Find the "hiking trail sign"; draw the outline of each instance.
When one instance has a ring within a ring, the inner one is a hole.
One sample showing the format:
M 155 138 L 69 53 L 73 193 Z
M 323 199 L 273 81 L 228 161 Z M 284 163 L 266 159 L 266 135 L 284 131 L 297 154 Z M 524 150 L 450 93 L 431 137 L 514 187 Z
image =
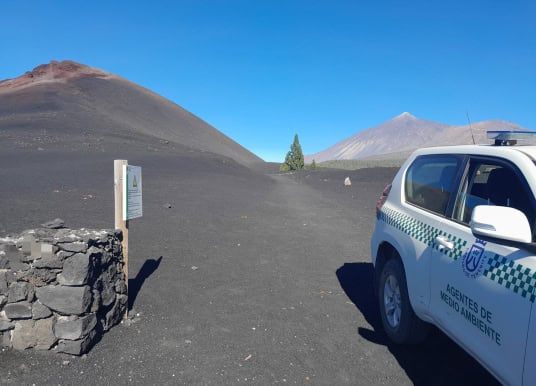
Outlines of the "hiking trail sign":
M 129 220 L 132 219 L 142 217 L 142 184 L 141 167 L 129 165 L 127 160 L 114 160 L 114 184 L 115 216 L 115 228 L 121 230 L 122 235 L 123 271 L 125 275 L 126 293 L 128 299 L 128 280 L 129 276 L 128 272 L 129 248 L 128 242 L 129 238 Z M 124 319 L 128 319 L 128 305 L 124 315 Z
M 123 220 L 127 221 L 136 218 L 142 217 L 143 212 L 142 199 L 142 181 L 141 166 L 123 165 Z

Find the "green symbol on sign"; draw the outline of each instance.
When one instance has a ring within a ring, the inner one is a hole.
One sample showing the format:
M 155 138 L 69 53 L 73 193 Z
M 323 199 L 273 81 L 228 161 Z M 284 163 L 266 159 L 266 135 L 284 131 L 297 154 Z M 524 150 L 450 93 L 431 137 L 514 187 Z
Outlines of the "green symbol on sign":
M 133 187 L 136 188 L 137 188 L 137 183 L 136 176 L 134 176 L 133 183 Z

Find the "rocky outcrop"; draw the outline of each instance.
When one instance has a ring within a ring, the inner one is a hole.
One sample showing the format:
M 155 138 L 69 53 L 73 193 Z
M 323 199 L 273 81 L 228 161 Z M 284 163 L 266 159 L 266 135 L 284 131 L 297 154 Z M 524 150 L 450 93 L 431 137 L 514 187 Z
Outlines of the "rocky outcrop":
M 56 61 L 52 61 L 47 64 L 40 65 L 32 70 L 14 79 L 9 79 L 0 81 L 0 93 L 5 89 L 11 90 L 20 88 L 45 82 L 56 81 L 61 81 L 67 79 L 74 78 L 89 77 L 108 78 L 112 75 L 99 69 L 71 61 L 65 60 L 60 62 Z

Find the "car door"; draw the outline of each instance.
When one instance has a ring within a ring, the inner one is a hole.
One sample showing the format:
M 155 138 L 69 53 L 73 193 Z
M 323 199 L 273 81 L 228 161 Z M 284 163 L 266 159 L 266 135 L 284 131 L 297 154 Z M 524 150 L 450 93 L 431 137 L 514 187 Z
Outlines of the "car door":
M 404 258 L 404 264 L 407 281 L 413 308 L 419 314 L 428 313 L 430 298 L 430 282 L 424 278 L 429 278 L 430 265 L 429 265 L 434 238 L 439 228 L 439 223 L 445 214 L 450 200 L 453 195 L 452 190 L 456 176 L 463 162 L 463 158 L 457 155 L 432 154 L 417 157 L 407 170 L 404 180 L 404 203 L 403 214 L 392 214 L 396 228 L 409 235 L 410 243 L 404 243 L 399 249 L 402 255 L 409 258 Z
M 512 206 L 524 212 L 532 225 L 535 218 L 534 197 L 522 175 L 515 166 L 505 161 L 491 158 L 470 157 L 450 217 L 444 218 L 440 225 L 442 232 L 436 237 L 431 260 L 431 314 L 438 325 L 503 381 L 510 384 L 521 384 L 527 333 L 536 280 L 536 267 L 533 254 L 514 245 L 494 240 L 483 240 L 474 236 L 469 226 L 472 209 L 477 205 L 491 205 Z

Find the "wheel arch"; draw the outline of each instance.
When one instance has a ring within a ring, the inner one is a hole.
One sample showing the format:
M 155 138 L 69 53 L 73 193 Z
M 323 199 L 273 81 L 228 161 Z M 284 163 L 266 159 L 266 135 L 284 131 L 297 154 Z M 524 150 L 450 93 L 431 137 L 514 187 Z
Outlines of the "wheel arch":
M 390 244 L 385 244 L 384 252 L 382 255 L 383 263 L 382 270 L 378 277 L 378 289 L 377 296 L 379 303 L 381 320 L 384 330 L 392 341 L 398 344 L 414 344 L 419 343 L 424 340 L 431 325 L 420 319 L 415 313 L 408 294 L 405 270 L 403 262 L 398 253 Z
M 392 259 L 399 259 L 404 269 L 404 275 L 405 273 L 405 268 L 401 256 L 396 247 L 387 241 L 383 241 L 379 246 L 377 251 L 374 270 L 374 276 L 373 280 L 375 293 L 378 294 L 378 289 L 379 277 L 382 271 L 384 266 L 388 261 Z
M 379 243 L 376 249 L 374 269 L 373 272 L 373 283 L 375 296 L 379 295 L 379 287 L 380 277 L 386 263 L 391 260 L 395 259 L 399 261 L 405 278 L 409 301 L 412 309 L 421 318 L 427 322 L 431 322 L 426 305 L 421 304 L 417 299 L 419 298 L 419 287 L 416 285 L 417 281 L 417 277 L 414 271 L 417 267 L 417 261 L 405 259 L 404 256 L 411 255 L 415 255 L 415 251 L 411 249 L 403 248 L 403 245 L 396 244 L 396 240 L 392 240 L 386 239 Z

